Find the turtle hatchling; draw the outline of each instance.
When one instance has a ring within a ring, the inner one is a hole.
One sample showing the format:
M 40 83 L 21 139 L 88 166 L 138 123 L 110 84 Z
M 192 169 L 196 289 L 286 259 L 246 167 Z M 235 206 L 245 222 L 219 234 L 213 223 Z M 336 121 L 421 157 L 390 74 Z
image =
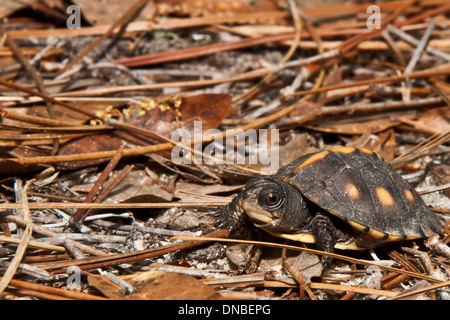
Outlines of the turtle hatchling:
M 340 249 L 359 250 L 369 249 L 391 242 L 428 237 L 434 234 L 441 234 L 444 230 L 445 220 L 431 211 L 414 189 L 386 162 L 374 152 L 362 148 L 342 147 L 305 155 L 279 170 L 274 175 L 249 180 L 242 191 L 226 206 L 218 209 L 218 226 L 232 231 L 236 230 L 249 220 L 256 226 L 276 236 L 306 243 L 314 243 L 319 250 L 333 252 L 334 248 Z M 325 268 L 333 259 L 322 255 L 321 260 Z

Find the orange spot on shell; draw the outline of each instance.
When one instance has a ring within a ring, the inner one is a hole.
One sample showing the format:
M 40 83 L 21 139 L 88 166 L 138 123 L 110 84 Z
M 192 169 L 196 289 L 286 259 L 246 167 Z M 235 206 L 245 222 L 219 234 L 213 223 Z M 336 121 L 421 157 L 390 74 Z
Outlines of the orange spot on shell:
M 328 150 L 337 153 L 344 154 L 348 154 L 353 153 L 356 149 L 353 147 L 338 147 L 340 148 L 335 148 Z
M 412 203 L 415 201 L 414 196 L 411 190 L 407 189 L 404 189 L 404 192 L 405 196 L 408 200 L 409 201 Z
M 379 186 L 375 188 L 375 193 L 377 198 L 382 205 L 386 207 L 393 206 L 395 203 L 395 201 L 390 192 L 384 188 Z
M 351 183 L 349 183 L 345 185 L 345 190 L 348 195 L 351 199 L 355 201 L 359 199 L 360 195 L 359 191 L 355 185 Z
M 327 151 L 322 151 L 324 152 L 320 152 L 313 155 L 307 159 L 296 168 L 293 171 L 293 173 L 296 173 L 301 169 L 318 161 L 322 159 L 327 155 L 330 153 Z

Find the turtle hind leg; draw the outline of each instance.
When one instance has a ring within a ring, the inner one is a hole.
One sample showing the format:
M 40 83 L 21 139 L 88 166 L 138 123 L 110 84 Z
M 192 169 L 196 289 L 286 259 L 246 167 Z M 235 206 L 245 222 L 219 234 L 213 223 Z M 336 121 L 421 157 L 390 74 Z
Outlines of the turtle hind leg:
M 320 212 L 314 216 L 311 226 L 311 230 L 313 235 L 314 235 L 317 248 L 322 251 L 333 253 L 336 242 L 334 234 L 335 232 L 335 228 L 331 219 L 326 215 Z M 320 259 L 322 264 L 325 270 L 329 266 L 333 258 L 329 256 L 322 255 Z

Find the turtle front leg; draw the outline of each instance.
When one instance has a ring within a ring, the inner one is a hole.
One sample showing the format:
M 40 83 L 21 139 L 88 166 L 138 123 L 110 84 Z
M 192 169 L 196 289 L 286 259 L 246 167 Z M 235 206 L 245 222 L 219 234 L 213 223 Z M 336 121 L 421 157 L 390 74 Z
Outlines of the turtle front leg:
M 239 193 L 228 205 L 222 206 L 218 209 L 215 215 L 216 217 L 216 221 L 215 226 L 219 228 L 223 228 L 227 229 L 230 233 L 235 231 L 239 229 L 240 227 L 244 225 L 248 218 L 243 209 L 241 204 L 242 198 L 242 193 Z
M 326 215 L 320 212 L 314 216 L 311 225 L 311 229 L 312 233 L 315 238 L 316 245 L 319 250 L 327 252 L 333 253 L 336 242 L 334 235 L 335 228 L 331 219 Z M 329 266 L 332 260 L 332 257 L 322 255 L 320 259 L 322 264 L 325 270 Z

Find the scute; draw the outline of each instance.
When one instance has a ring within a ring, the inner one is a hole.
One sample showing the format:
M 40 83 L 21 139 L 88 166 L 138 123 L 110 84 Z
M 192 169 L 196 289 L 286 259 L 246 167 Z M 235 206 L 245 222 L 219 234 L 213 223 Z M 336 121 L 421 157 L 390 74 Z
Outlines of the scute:
M 362 150 L 346 147 L 321 152 L 304 156 L 285 168 L 275 176 L 296 187 L 307 198 L 323 209 L 348 222 L 360 233 L 364 233 L 375 241 L 387 242 L 405 238 L 410 239 L 426 237 L 443 232 L 443 224 L 435 214 L 431 212 L 422 199 L 409 184 L 384 161 L 375 154 L 366 149 Z

